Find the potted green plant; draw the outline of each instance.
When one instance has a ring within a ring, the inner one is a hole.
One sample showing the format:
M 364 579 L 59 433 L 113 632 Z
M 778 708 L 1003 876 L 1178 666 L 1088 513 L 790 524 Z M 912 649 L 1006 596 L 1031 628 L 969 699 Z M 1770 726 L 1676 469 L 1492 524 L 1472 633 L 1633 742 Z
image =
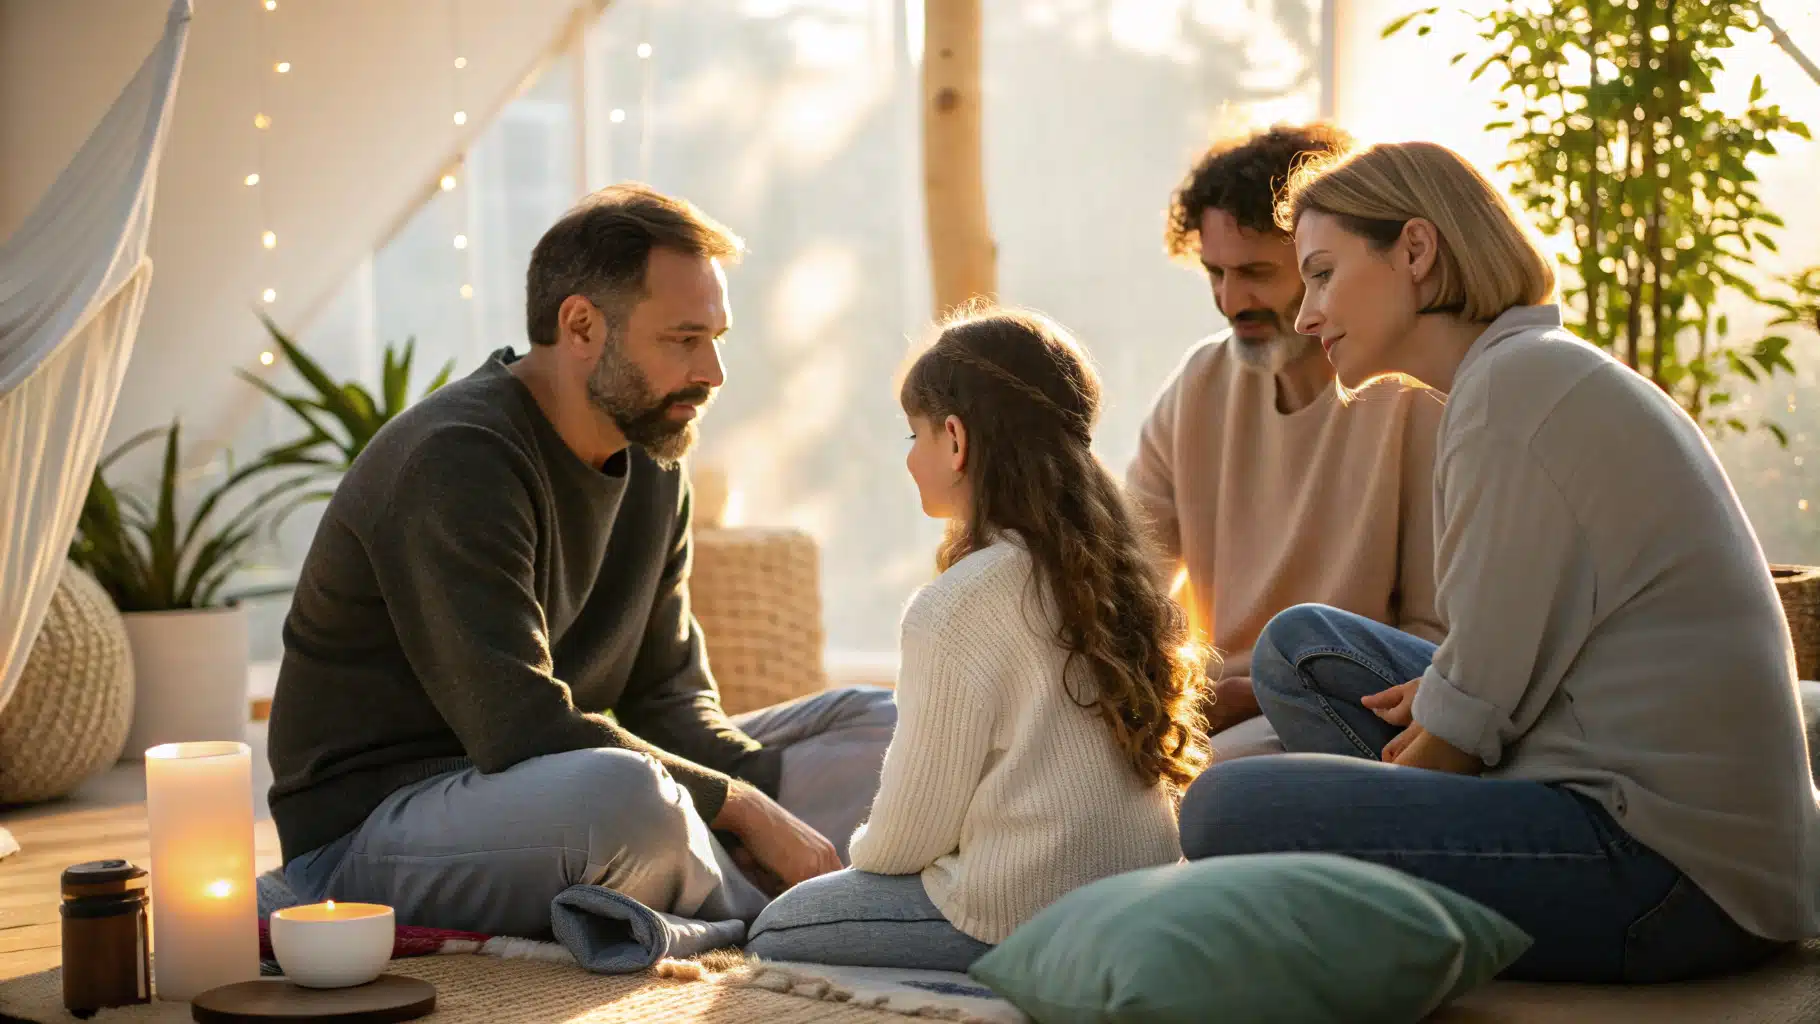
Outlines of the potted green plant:
M 1763 31 L 1797 54 L 1753 0 L 1644 0 L 1627 4 L 1600 0 L 1543 0 L 1495 5 L 1473 17 L 1483 46 L 1470 78 L 1496 73 L 1499 96 L 1485 130 L 1509 138 L 1509 158 L 1499 166 L 1511 176 L 1516 197 L 1546 234 L 1567 243 L 1560 269 L 1569 326 L 1657 384 L 1714 435 L 1764 429 L 1786 446 L 1786 433 L 1774 420 L 1743 414 L 1738 389 L 1794 370 L 1789 339 L 1775 327 L 1813 322 L 1814 272 L 1771 280 L 1757 261 L 1775 250 L 1784 221 L 1760 199 L 1755 168 L 1785 138 L 1809 138 L 1809 129 L 1772 101 L 1758 76 L 1743 110 L 1728 114 L 1716 100 L 1716 77 L 1740 34 Z M 1753 307 L 1780 313 L 1761 337 L 1734 339 L 1727 311 Z M 1382 31 L 1386 37 L 1412 26 L 1426 36 L 1439 9 L 1431 6 L 1397 19 Z
M 335 474 L 345 471 L 378 431 L 412 402 L 409 392 L 415 349 L 414 339 L 407 340 L 400 351 L 388 343 L 384 351 L 379 395 L 375 395 L 356 382 L 337 383 L 268 317 L 261 314 L 262 322 L 285 359 L 309 387 L 308 392 L 288 393 L 244 370 L 238 371 L 242 378 L 292 412 L 306 427 L 306 435 L 277 449 L 309 456 L 324 473 Z M 455 363 L 450 359 L 417 398 L 425 397 L 447 383 Z M 326 497 L 328 492 L 314 492 L 306 497 L 310 500 Z
M 240 739 L 247 719 L 247 624 L 240 601 L 256 594 L 228 590 L 237 572 L 249 566 L 255 538 L 296 505 L 295 496 L 314 479 L 310 472 L 295 473 L 254 493 L 236 510 L 225 504 L 275 469 L 313 466 L 309 454 L 278 448 L 232 471 L 189 506 L 180 492 L 180 426 L 176 423 L 137 434 L 98 463 L 80 514 L 69 558 L 96 578 L 123 614 L 135 669 L 135 710 L 126 748 L 130 757 L 163 742 Z M 161 471 L 149 496 L 109 483 L 105 473 L 121 456 L 161 436 L 164 440 Z

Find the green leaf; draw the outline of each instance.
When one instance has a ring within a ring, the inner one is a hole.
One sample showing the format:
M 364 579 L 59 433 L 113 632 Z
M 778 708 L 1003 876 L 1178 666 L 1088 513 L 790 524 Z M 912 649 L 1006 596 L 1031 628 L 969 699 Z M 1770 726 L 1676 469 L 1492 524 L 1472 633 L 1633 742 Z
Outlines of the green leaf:
M 402 359 L 396 359 L 392 346 L 387 345 L 384 354 L 384 367 L 382 373 L 381 391 L 384 404 L 384 415 L 387 420 L 401 412 L 408 400 L 408 388 L 410 367 L 414 357 L 414 340 L 407 340 L 403 350 Z
M 147 536 L 150 559 L 150 582 L 156 597 L 168 602 L 172 599 L 178 564 L 176 513 L 176 492 L 179 470 L 180 426 L 174 421 L 167 435 L 156 517 Z
M 420 399 L 439 389 L 447 384 L 455 367 L 455 360 L 451 359 L 445 364 L 420 397 Z
M 1414 11 L 1396 19 L 1389 23 L 1381 30 L 1380 37 L 1386 39 L 1404 29 L 1410 22 L 1419 17 L 1431 16 L 1438 12 L 1438 7 L 1430 7 L 1425 9 Z
M 277 532 L 290 517 L 304 507 L 319 502 L 325 502 L 332 498 L 334 493 L 333 487 L 304 493 L 295 496 L 290 500 L 272 510 L 267 518 L 268 533 L 275 536 Z
M 276 344 L 280 346 L 293 368 L 315 390 L 316 398 L 328 413 L 346 425 L 358 420 L 358 415 L 346 403 L 346 398 L 341 388 L 289 338 L 283 333 L 269 317 L 261 313 L 260 318 Z
M 1750 93 L 1749 102 L 1754 104 L 1762 99 L 1766 92 L 1761 75 L 1759 74 L 1754 77 Z
M 1785 429 L 1777 423 L 1767 421 L 1762 425 L 1776 440 L 1780 448 L 1787 449 L 1789 442 L 1789 438 Z
M 247 382 L 284 405 L 303 421 L 310 431 L 325 441 L 334 440 L 323 422 L 316 419 L 319 414 L 327 416 L 329 412 L 322 404 L 303 397 L 288 395 L 266 381 L 242 369 L 235 371 Z

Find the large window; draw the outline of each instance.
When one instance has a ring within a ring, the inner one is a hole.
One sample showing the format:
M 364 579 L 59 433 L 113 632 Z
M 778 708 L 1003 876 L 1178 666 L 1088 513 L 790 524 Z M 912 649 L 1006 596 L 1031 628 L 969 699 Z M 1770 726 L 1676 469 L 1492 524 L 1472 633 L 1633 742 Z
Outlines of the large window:
M 310 350 L 336 373 L 376 379 L 383 343 L 416 337 L 421 380 L 447 359 L 464 373 L 501 345 L 523 347 L 522 272 L 535 239 L 583 190 L 634 178 L 689 198 L 747 238 L 751 255 L 729 275 L 736 327 L 725 348 L 730 381 L 705 425 L 701 457 L 728 469 L 740 519 L 806 528 L 822 544 L 824 615 L 832 647 L 848 651 L 891 652 L 903 602 L 931 573 L 939 526 L 922 517 L 902 463 L 906 430 L 895 400 L 895 378 L 929 318 L 919 139 L 921 2 L 901 0 L 697 0 L 686 5 L 627 0 L 611 5 L 580 46 L 504 113 L 468 158 L 457 188 L 437 194 L 353 274 L 339 297 L 302 335 Z M 1100 365 L 1108 399 L 1098 450 L 1121 473 L 1150 400 L 1191 343 L 1221 326 L 1200 274 L 1167 263 L 1160 239 L 1169 192 L 1215 130 L 1318 113 L 1321 77 L 1319 0 L 1277 0 L 1270 4 L 1081 0 L 996 0 L 987 6 L 985 71 L 988 187 L 1005 301 L 1038 307 L 1078 332 Z M 275 408 L 263 410 L 246 441 L 268 444 L 293 430 Z M 295 567 L 313 527 L 299 516 L 274 561 Z M 258 658 L 277 655 L 277 606 L 255 628 Z

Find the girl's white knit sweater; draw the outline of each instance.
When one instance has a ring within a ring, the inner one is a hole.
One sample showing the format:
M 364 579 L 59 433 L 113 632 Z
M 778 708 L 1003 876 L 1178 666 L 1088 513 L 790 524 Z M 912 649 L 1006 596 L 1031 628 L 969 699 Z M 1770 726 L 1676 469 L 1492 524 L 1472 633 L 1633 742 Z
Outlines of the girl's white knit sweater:
M 1174 801 L 1163 787 L 1142 782 L 1098 715 L 1077 705 L 1062 684 L 1067 652 L 1055 639 L 1053 603 L 1037 598 L 1029 555 L 1013 535 L 962 559 L 914 597 L 902 620 L 897 729 L 883 763 L 881 785 L 869 818 L 850 840 L 851 863 L 859 870 L 892 875 L 920 873 L 928 896 L 957 929 L 994 945 L 1055 899 L 1098 878 L 1181 859 Z M 1076 692 L 1091 694 L 1091 682 L 1082 682 Z M 1085 665 L 1076 665 L 1077 679 L 1086 680 Z

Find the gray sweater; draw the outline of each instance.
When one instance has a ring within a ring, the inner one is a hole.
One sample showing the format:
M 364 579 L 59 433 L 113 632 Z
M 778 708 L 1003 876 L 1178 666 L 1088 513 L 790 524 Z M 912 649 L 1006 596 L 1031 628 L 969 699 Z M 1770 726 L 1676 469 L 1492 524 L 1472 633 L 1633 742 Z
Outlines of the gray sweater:
M 416 404 L 379 432 L 335 490 L 306 557 L 284 631 L 285 650 L 270 723 L 271 809 L 287 860 L 350 833 L 394 790 L 429 776 L 470 766 L 495 774 L 533 757 L 593 747 L 629 748 L 654 755 L 691 795 L 703 819 L 714 820 L 733 775 L 775 795 L 780 758 L 732 726 L 720 704 L 685 588 L 690 560 L 690 493 L 682 472 L 662 469 L 640 449 L 630 447 L 599 468 L 586 464 L 561 439 L 524 386 L 505 367 L 512 354 L 504 349 L 474 373 Z
M 1777 940 L 1820 933 L 1820 799 L 1809 773 L 1789 631 L 1758 541 L 1711 447 L 1691 417 L 1646 379 L 1564 330 L 1557 306 L 1513 308 L 1486 329 L 1458 370 L 1441 428 L 1436 468 L 1437 604 L 1449 631 L 1418 691 L 1413 716 L 1433 734 L 1485 760 L 1489 776 L 1563 783 L 1600 801 L 1630 834 L 1674 863 L 1749 931 Z

